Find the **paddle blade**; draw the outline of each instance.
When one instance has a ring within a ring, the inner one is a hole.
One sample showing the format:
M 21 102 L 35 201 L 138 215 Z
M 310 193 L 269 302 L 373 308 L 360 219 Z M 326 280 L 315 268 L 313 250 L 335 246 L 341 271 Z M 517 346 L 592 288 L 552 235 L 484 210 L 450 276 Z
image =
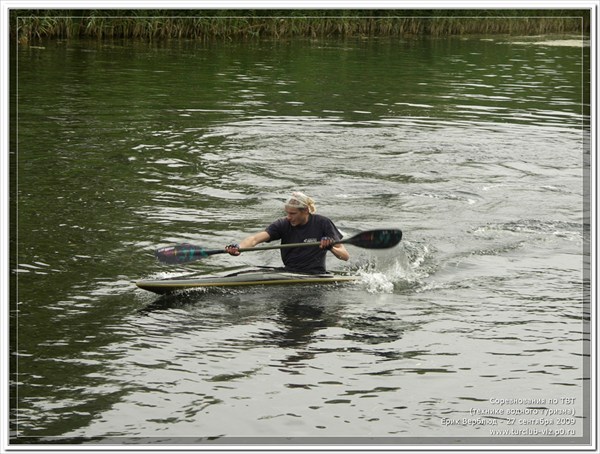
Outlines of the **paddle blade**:
M 343 241 L 358 247 L 372 249 L 384 249 L 396 246 L 402 240 L 402 231 L 398 229 L 386 229 L 384 230 L 377 230 L 365 231 L 358 234 L 345 241 Z
M 156 256 L 159 261 L 164 263 L 173 264 L 185 263 L 201 259 L 218 252 L 226 252 L 224 251 L 208 251 L 202 247 L 186 243 L 178 244 L 179 245 L 165 247 L 161 248 L 156 251 Z

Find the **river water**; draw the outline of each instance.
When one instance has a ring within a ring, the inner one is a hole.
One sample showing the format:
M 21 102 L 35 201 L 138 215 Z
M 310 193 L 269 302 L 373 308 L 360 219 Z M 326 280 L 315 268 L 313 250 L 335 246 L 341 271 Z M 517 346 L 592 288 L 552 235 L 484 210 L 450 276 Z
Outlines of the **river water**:
M 436 445 L 584 444 L 589 438 L 589 272 L 587 262 L 589 233 L 586 128 L 589 111 L 589 72 L 585 67 L 589 46 L 576 37 L 478 37 L 400 40 L 316 40 L 209 43 L 182 41 L 161 43 L 72 41 L 17 48 L 12 119 L 18 135 L 11 148 L 12 202 L 11 231 L 11 433 L 13 443 L 163 444 L 188 447 L 209 444 L 359 444 Z M 346 235 L 373 228 L 401 227 L 405 237 L 396 248 L 376 252 L 349 246 L 350 262 L 328 259 L 329 270 L 360 275 L 359 283 L 326 288 L 298 287 L 196 292 L 162 298 L 134 287 L 134 280 L 280 264 L 277 250 L 214 256 L 188 266 L 161 266 L 152 255 L 157 247 L 184 241 L 215 248 L 260 230 L 282 214 L 282 202 L 295 189 L 307 192 Z

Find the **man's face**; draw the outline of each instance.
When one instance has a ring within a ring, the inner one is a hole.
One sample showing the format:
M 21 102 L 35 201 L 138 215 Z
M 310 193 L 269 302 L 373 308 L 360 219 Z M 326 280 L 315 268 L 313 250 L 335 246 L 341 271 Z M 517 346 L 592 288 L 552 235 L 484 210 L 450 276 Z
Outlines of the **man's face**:
M 301 210 L 294 208 L 286 207 L 285 211 L 287 219 L 293 227 L 305 224 L 308 220 L 309 214 L 307 210 Z

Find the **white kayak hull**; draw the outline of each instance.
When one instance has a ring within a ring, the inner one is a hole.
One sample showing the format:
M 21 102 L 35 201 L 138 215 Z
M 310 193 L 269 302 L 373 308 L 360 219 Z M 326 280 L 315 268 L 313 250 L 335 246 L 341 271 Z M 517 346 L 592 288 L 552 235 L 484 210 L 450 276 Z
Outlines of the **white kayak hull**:
M 329 274 L 302 274 L 271 269 L 267 270 L 253 270 L 235 273 L 222 276 L 206 275 L 195 277 L 176 278 L 135 281 L 136 287 L 159 294 L 163 294 L 186 290 L 219 287 L 223 288 L 251 286 L 274 285 L 293 285 L 304 284 L 321 285 L 345 283 L 355 281 L 358 277 Z

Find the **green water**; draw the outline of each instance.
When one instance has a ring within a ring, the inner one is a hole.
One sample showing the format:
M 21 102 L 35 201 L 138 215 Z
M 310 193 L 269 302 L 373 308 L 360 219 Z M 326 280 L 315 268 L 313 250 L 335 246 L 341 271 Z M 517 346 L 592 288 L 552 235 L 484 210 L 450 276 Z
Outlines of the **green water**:
M 208 441 L 296 440 L 376 437 L 377 442 L 452 443 L 491 437 L 487 426 L 442 426 L 441 417 L 461 417 L 476 404 L 488 409 L 491 397 L 574 397 L 577 423 L 562 437 L 531 437 L 537 443 L 577 443 L 589 435 L 584 372 L 587 320 L 583 265 L 586 230 L 584 207 L 585 129 L 589 107 L 589 75 L 584 65 L 589 49 L 572 37 L 494 38 L 324 41 L 310 40 L 207 44 L 184 40 L 162 43 L 72 41 L 17 48 L 10 124 L 17 135 L 11 146 L 11 432 L 14 443 L 77 442 L 202 443 Z M 189 267 L 164 267 L 153 258 L 156 247 L 185 240 L 215 249 L 263 228 L 282 214 L 282 201 L 297 188 L 316 198 L 319 212 L 331 217 L 345 233 L 391 226 L 404 230 L 404 241 L 394 250 L 376 253 L 353 248 L 349 265 L 330 259 L 329 269 L 361 274 L 360 285 L 332 289 L 254 290 L 160 298 L 135 288 L 135 279 L 220 271 L 242 265 L 279 265 L 277 251 L 213 257 Z

